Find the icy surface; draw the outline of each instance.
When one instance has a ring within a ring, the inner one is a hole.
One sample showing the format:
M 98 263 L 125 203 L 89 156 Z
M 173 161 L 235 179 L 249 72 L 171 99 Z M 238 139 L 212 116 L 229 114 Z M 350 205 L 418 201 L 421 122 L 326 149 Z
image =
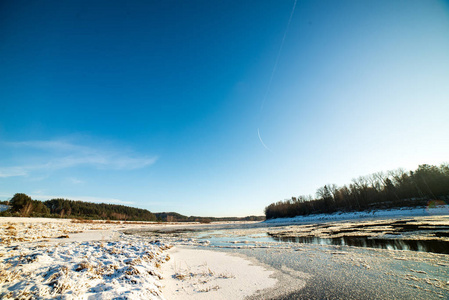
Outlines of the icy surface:
M 245 256 L 254 259 L 268 269 L 275 271 L 273 277 L 279 280 L 275 286 L 258 292 L 246 299 L 449 299 L 449 255 L 440 253 L 397 250 L 389 247 L 380 249 L 356 247 L 348 245 L 312 244 L 299 242 L 277 241 L 267 235 L 293 238 L 312 235 L 324 239 L 342 237 L 376 239 L 406 239 L 410 241 L 426 240 L 446 243 L 449 224 L 449 215 L 435 215 L 431 209 L 424 216 L 388 217 L 354 219 L 304 223 L 271 224 L 263 223 L 247 225 L 224 226 L 220 225 L 196 228 L 177 226 L 164 231 L 157 229 L 152 232 L 136 232 L 150 239 L 170 241 L 176 248 L 181 248 L 212 250 Z M 173 295 L 183 292 L 188 281 L 179 283 L 178 290 Z M 166 294 L 169 299 L 172 294 Z

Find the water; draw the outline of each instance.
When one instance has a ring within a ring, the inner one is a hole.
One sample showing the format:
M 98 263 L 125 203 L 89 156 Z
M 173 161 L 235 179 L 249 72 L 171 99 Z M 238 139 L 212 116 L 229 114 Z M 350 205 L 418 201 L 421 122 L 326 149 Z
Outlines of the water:
M 211 246 L 222 247 L 250 246 L 252 247 L 271 246 L 275 247 L 275 243 L 302 243 L 320 245 L 351 246 L 355 247 L 372 248 L 392 250 L 401 250 L 427 252 L 445 254 L 449 254 L 449 242 L 445 241 L 428 239 L 414 240 L 395 238 L 386 238 L 359 236 L 347 236 L 336 238 L 304 237 L 279 237 L 271 236 L 266 232 L 251 233 L 247 234 L 241 233 L 238 235 L 232 232 L 227 232 L 227 230 L 219 230 L 217 231 L 203 231 L 196 234 L 195 238 L 203 241 L 208 240 Z
M 298 243 L 328 246 L 347 246 L 393 250 L 401 250 L 427 252 L 443 254 L 449 254 L 449 241 L 443 239 L 449 237 L 449 226 L 445 224 L 415 223 L 411 220 L 397 220 L 373 223 L 333 223 L 292 226 L 288 227 L 280 226 L 269 226 L 259 223 L 248 225 L 235 224 L 231 225 L 215 225 L 192 227 L 187 228 L 182 226 L 154 230 L 146 233 L 151 236 L 171 237 L 173 241 L 188 240 L 195 240 L 203 245 L 208 245 L 212 247 L 239 248 L 261 248 L 284 247 L 288 243 Z M 333 234 L 339 233 L 341 237 L 330 237 L 326 238 L 315 236 L 313 230 L 321 231 L 330 229 Z M 304 227 L 311 231 L 309 236 L 302 236 L 288 235 L 288 233 L 297 231 L 304 233 Z M 385 231 L 387 227 L 395 229 L 387 235 L 372 234 Z M 417 236 L 414 238 L 404 238 L 409 232 Z M 285 228 L 288 236 L 282 236 Z M 356 235 L 363 232 L 365 236 Z M 341 236 L 342 232 L 349 235 Z M 336 229 L 336 225 L 341 226 Z
M 438 224 L 435 220 L 431 220 L 434 224 L 426 223 L 422 220 L 411 219 L 404 221 L 389 220 L 370 222 L 334 222 L 302 225 L 272 226 L 245 226 L 238 224 L 226 227 L 222 225 L 162 227 L 141 233 L 152 239 L 166 238 L 170 243 L 198 247 L 224 247 L 218 251 L 242 254 L 255 259 L 276 269 L 285 286 L 294 287 L 304 274 L 309 277 L 304 288 L 281 290 L 266 299 L 384 299 L 388 298 L 403 299 L 448 299 L 448 292 L 446 285 L 448 270 L 445 266 L 449 265 L 449 256 L 428 254 L 424 252 L 449 254 L 449 243 L 443 239 L 449 234 L 446 218 Z M 364 251 L 364 249 L 375 248 L 406 251 Z M 336 250 L 333 246 L 354 246 Z M 309 246 L 305 244 L 314 244 L 323 246 Z
M 224 247 L 233 247 L 237 245 L 254 246 L 262 246 L 262 244 L 273 243 L 271 244 L 279 242 L 265 232 L 256 233 L 239 235 L 235 235 L 227 233 L 225 229 L 221 231 L 205 232 L 199 234 L 194 238 L 201 240 L 208 240 L 211 246 Z
M 382 249 L 395 250 L 401 250 L 416 251 L 437 253 L 444 254 L 449 254 L 449 242 L 434 240 L 412 240 L 381 238 L 355 237 L 328 238 L 310 237 L 279 238 L 273 237 L 273 240 L 281 242 L 286 242 L 305 243 L 323 245 L 333 245 L 350 246 Z

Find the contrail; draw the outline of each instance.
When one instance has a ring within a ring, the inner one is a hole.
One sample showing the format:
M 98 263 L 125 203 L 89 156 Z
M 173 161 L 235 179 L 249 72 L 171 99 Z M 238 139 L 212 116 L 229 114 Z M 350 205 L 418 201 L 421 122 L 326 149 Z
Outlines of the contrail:
M 297 0 L 295 0 L 293 5 L 287 25 L 282 39 L 281 42 L 275 62 L 271 74 L 266 91 L 261 104 L 260 111 L 259 113 L 261 113 L 264 107 L 264 103 L 265 103 L 269 93 L 272 83 L 278 64 L 280 56 L 281 53 L 283 48 L 287 33 L 294 14 L 297 2 Z M 263 141 L 260 135 L 260 130 L 258 127 L 258 136 L 261 143 L 264 147 L 266 149 L 271 152 L 273 152 L 270 148 L 269 149 Z
M 258 136 L 260 141 L 264 147 L 266 149 L 271 152 L 273 152 L 271 149 L 266 146 L 262 139 L 260 135 L 260 131 L 258 127 Z
M 262 111 L 267 97 L 270 90 L 273 78 L 277 68 L 281 52 L 282 52 L 283 47 L 290 24 L 295 11 L 296 3 L 297 5 L 297 0 L 295 0 L 287 25 L 286 29 L 284 33 L 278 53 L 271 74 L 267 88 L 261 105 L 260 111 Z

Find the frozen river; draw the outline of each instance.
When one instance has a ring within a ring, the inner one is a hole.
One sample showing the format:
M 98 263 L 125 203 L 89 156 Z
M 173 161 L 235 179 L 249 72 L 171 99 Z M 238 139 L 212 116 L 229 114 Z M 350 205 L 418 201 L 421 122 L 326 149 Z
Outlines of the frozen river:
M 266 292 L 265 297 L 273 299 L 449 299 L 449 260 L 447 241 L 449 218 L 446 216 L 399 219 L 331 222 L 316 224 L 305 224 L 268 226 L 266 223 L 214 225 L 196 225 L 161 227 L 150 231 L 133 232 L 150 238 L 168 240 L 176 246 L 183 247 L 205 248 L 248 257 L 277 270 L 278 287 Z M 355 246 L 351 241 L 358 241 Z

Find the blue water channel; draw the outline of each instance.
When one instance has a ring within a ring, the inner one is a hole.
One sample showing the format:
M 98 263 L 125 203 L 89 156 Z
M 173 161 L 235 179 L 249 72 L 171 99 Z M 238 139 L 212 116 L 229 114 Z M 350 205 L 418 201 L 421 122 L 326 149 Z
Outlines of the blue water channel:
M 195 239 L 203 241 L 209 241 L 211 247 L 272 247 L 281 246 L 285 243 L 300 243 L 331 246 L 348 246 L 370 248 L 393 250 L 401 250 L 429 252 L 444 254 L 449 254 L 449 242 L 437 240 L 412 240 L 393 238 L 378 238 L 358 236 L 346 236 L 338 238 L 301 237 L 290 237 L 280 238 L 271 236 L 266 232 L 244 235 L 231 235 L 225 230 L 217 230 L 213 231 L 203 231 L 199 232 L 195 235 Z

